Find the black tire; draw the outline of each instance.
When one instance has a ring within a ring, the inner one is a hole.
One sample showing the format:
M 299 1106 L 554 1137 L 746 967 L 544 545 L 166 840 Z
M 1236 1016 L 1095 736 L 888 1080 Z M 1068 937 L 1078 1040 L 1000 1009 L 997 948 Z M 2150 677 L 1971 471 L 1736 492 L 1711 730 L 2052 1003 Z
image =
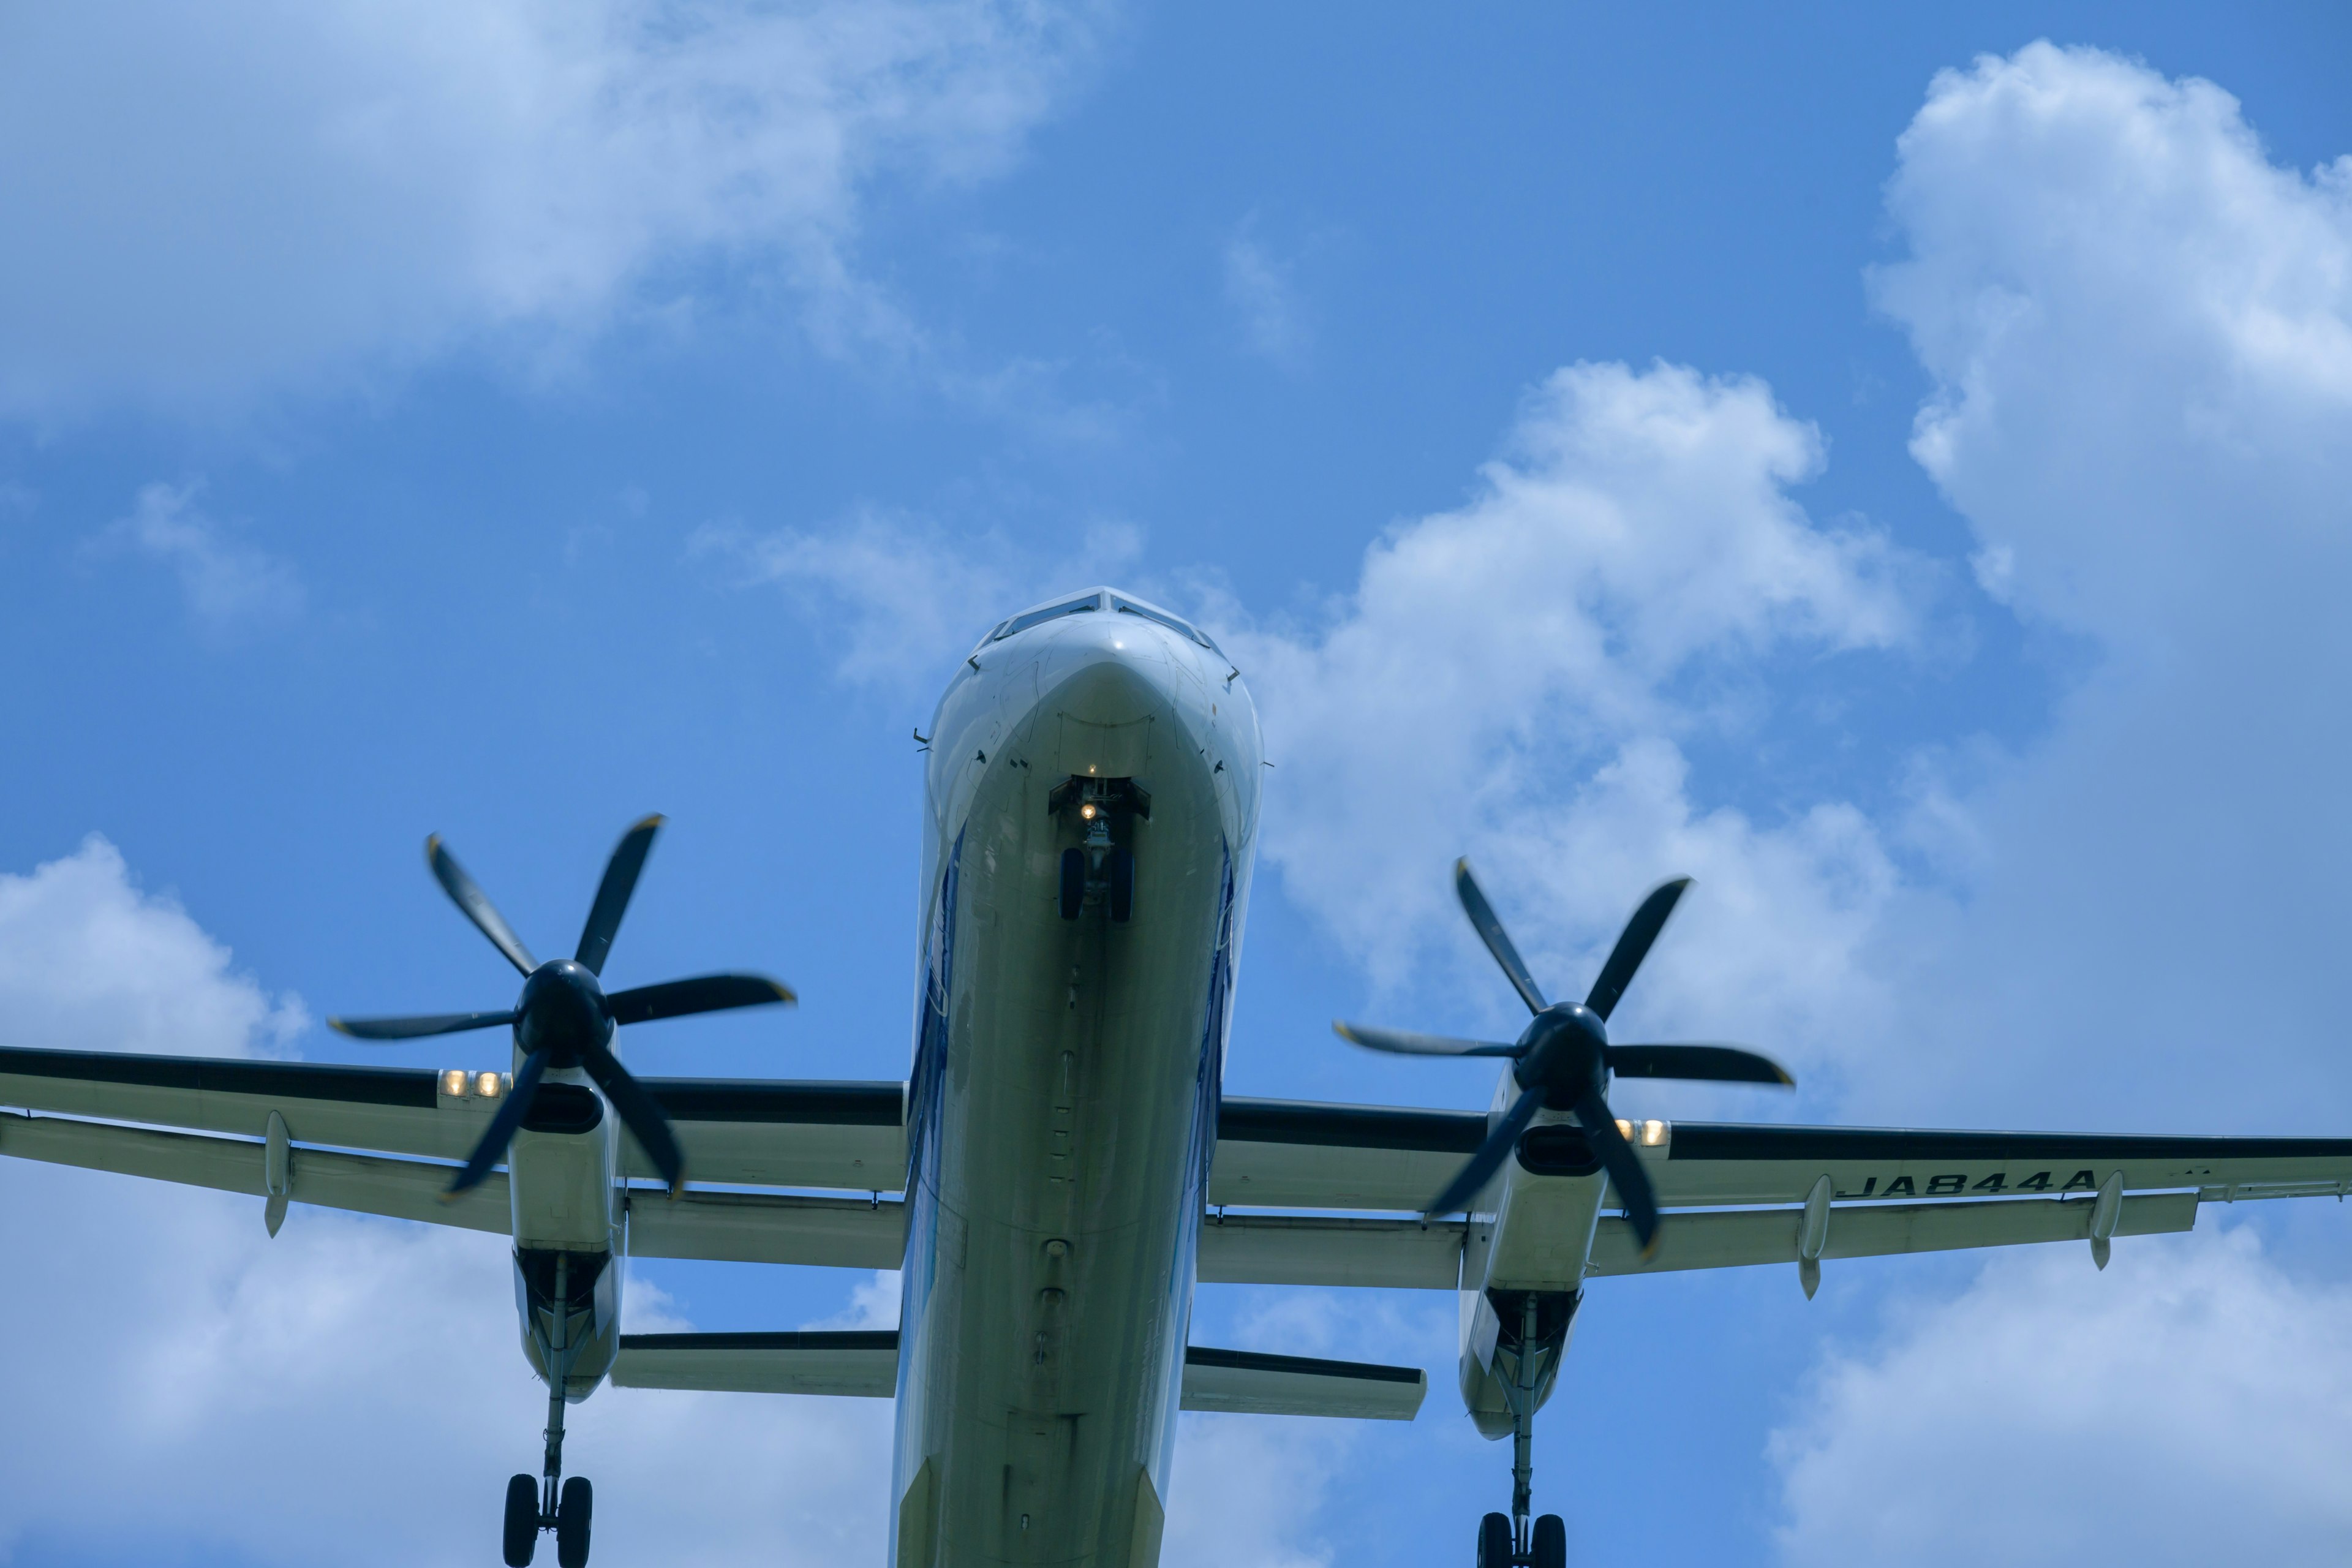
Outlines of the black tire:
M 589 1560 L 593 1508 L 593 1489 L 587 1479 L 574 1476 L 562 1484 L 558 1510 L 557 1543 L 559 1568 L 584 1568 Z
M 1083 906 L 1086 877 L 1086 855 L 1080 847 L 1065 849 L 1061 858 L 1059 879 L 1059 913 L 1065 921 L 1073 921 L 1077 918 Z
M 1133 851 L 1124 847 L 1116 847 L 1108 854 L 1106 869 L 1108 877 L 1108 900 L 1110 920 L 1118 923 L 1126 923 L 1130 918 L 1133 901 L 1135 864 Z
M 532 1561 L 539 1531 L 540 1489 L 537 1478 L 518 1473 L 508 1482 L 502 1537 L 502 1559 L 509 1568 L 527 1568 Z
M 1482 1518 L 1478 1530 L 1476 1568 L 1511 1568 L 1515 1542 L 1511 1518 L 1500 1512 L 1489 1512 Z
M 1536 1518 L 1531 1533 L 1532 1568 L 1567 1568 L 1567 1541 L 1564 1521 L 1560 1516 L 1547 1514 Z

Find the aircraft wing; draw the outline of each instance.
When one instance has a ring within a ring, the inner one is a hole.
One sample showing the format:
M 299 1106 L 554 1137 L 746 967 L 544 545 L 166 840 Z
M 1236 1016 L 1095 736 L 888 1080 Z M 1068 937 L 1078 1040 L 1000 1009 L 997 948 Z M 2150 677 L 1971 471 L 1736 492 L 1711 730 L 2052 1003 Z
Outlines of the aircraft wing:
M 2111 1237 L 2190 1230 L 2201 1203 L 2352 1193 L 2352 1139 L 2152 1136 L 1644 1122 L 1635 1142 L 1664 1211 L 1658 1251 L 1645 1261 L 1622 1218 L 1601 1218 L 1584 1272 L 1606 1275 L 1799 1261 L 1809 1199 L 1822 1212 L 1811 1255 L 1827 1259 L 2093 1237 L 2098 1194 L 2112 1183 L 2119 1195 Z M 1493 1222 L 1394 1217 L 1428 1201 L 1485 1135 L 1488 1119 L 1479 1114 L 1228 1099 L 1222 1121 L 1199 1259 L 1202 1282 L 1456 1289 L 1466 1247 L 1483 1244 Z M 1390 1216 L 1262 1211 L 1280 1209 L 1392 1210 Z
M 0 1154 L 261 1195 L 268 1192 L 267 1145 L 273 1114 L 286 1129 L 289 1197 L 295 1202 L 503 1233 L 510 1228 L 504 1173 L 452 1202 L 441 1194 L 499 1106 L 498 1094 L 481 1095 L 483 1073 L 106 1053 L 0 1049 L 0 1103 L 23 1114 L 0 1114 Z M 903 1086 L 882 1083 L 649 1079 L 640 1080 L 672 1117 L 695 1181 L 736 1186 L 844 1188 L 868 1195 L 847 1199 L 775 1192 L 689 1192 L 678 1200 L 642 1188 L 630 1195 L 631 1249 L 635 1255 L 895 1268 L 903 1253 L 902 1205 L 879 1198 L 904 1184 Z M 628 1173 L 652 1174 L 630 1142 Z

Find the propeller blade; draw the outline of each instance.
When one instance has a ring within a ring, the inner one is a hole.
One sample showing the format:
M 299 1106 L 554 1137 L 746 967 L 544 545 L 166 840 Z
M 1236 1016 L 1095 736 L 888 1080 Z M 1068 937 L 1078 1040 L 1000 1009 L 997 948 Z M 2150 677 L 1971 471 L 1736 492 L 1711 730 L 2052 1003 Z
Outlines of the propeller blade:
M 437 880 L 464 913 L 520 973 L 528 975 L 539 965 L 477 884 L 445 847 L 438 835 L 429 837 L 426 845 L 428 861 Z
M 1506 1159 L 1542 1103 L 1543 1093 L 1539 1088 L 1524 1091 L 1452 1182 L 1430 1204 L 1424 1213 L 1429 1217 L 1463 1211 Z
M 1608 1173 L 1647 1259 L 1654 1253 L 1660 1220 L 1654 1187 L 1635 1152 L 1619 1130 L 1612 1110 L 1597 1090 L 1587 1089 L 1573 1108 L 1575 1115 Z
M 1460 903 L 1481 938 L 1532 1014 L 1543 1012 L 1548 1004 L 1473 875 L 1465 857 L 1456 861 L 1455 886 Z
M 684 1155 L 659 1105 L 604 1046 L 596 1045 L 583 1052 L 583 1067 L 605 1092 L 616 1113 L 656 1168 L 673 1196 L 681 1191 L 685 1184 Z
M 1794 1088 L 1794 1079 L 1781 1066 L 1766 1057 L 1741 1047 L 1720 1045 L 1634 1045 L 1607 1047 L 1604 1058 L 1608 1069 L 1619 1077 L 1691 1079 L 1767 1084 Z
M 331 1028 L 354 1038 L 383 1041 L 414 1038 L 460 1032 L 513 1023 L 517 1015 L 508 1012 L 400 1017 L 352 1018 L 331 1016 L 326 1021 Z
M 723 973 L 672 981 L 609 994 L 605 1001 L 615 1024 L 625 1025 L 746 1006 L 796 1002 L 794 993 L 776 981 L 760 975 Z
M 478 1185 L 502 1158 L 531 1105 L 546 1066 L 545 1053 L 535 1052 L 528 1056 L 516 1074 L 511 1089 L 465 1164 L 444 1196 L 451 1199 Z
M 652 814 L 633 826 L 624 837 L 610 858 L 577 948 L 576 961 L 593 973 L 600 973 L 656 834 L 667 820 L 659 814 Z
M 1585 1005 L 1605 1022 L 1692 880 L 1685 877 L 1664 883 L 1646 897 L 1628 922 L 1587 998 Z
M 1444 1057 L 1497 1057 L 1515 1058 L 1521 1053 L 1516 1045 L 1382 1029 L 1335 1021 L 1333 1030 L 1341 1038 L 1368 1048 L 1391 1054 Z

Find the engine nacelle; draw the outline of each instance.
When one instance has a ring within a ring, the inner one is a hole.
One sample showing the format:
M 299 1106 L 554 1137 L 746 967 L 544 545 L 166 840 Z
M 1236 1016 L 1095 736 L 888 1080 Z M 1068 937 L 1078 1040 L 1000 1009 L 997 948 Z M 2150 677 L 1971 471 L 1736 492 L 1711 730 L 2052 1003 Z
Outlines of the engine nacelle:
M 554 1388 L 560 1378 L 566 1401 L 583 1401 L 609 1373 L 617 1355 L 623 1269 L 612 1252 L 566 1252 L 549 1249 L 517 1249 L 514 1254 L 516 1304 L 520 1321 L 522 1348 L 534 1371 Z
M 1465 1405 L 1477 1428 L 1491 1439 L 1512 1434 L 1515 1399 L 1538 1409 L 1553 1390 L 1582 1292 L 1584 1273 L 1608 1184 L 1580 1130 L 1557 1114 L 1547 1111 L 1528 1131 L 1477 1206 L 1492 1214 L 1474 1213 L 1466 1241 L 1462 1279 L 1458 1381 Z

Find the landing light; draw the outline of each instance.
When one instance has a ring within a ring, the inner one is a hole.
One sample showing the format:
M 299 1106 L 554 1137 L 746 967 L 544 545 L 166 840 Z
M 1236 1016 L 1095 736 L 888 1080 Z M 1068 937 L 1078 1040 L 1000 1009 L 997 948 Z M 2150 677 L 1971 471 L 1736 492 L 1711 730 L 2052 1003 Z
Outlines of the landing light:
M 1626 1119 L 1616 1119 L 1616 1125 L 1620 1135 L 1630 1142 L 1635 1135 L 1635 1125 Z
M 1655 1147 L 1664 1144 L 1667 1131 L 1665 1122 L 1656 1120 L 1646 1120 L 1642 1124 L 1641 1142 L 1643 1146 Z
M 463 1069 L 447 1069 L 440 1075 L 440 1093 L 449 1097 L 463 1097 L 467 1089 L 467 1075 Z
M 495 1072 L 485 1071 L 478 1075 L 475 1081 L 475 1092 L 479 1098 L 493 1099 L 499 1095 L 502 1088 L 501 1076 Z
M 1097 808 L 1094 803 L 1088 802 L 1081 805 L 1079 813 L 1082 819 L 1090 821 L 1094 819 L 1097 814 Z

